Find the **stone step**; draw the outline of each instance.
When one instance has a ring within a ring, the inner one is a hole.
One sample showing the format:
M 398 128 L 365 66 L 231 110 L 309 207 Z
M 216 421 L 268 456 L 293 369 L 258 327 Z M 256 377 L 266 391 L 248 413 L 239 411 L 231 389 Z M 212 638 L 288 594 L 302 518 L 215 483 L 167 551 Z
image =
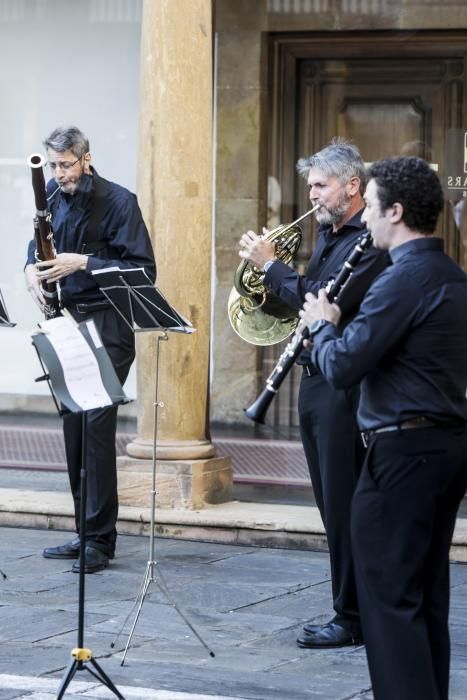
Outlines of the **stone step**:
M 224 504 L 210 506 L 200 510 L 156 509 L 155 522 L 155 531 L 158 536 L 221 543 L 296 549 L 323 550 L 327 548 L 323 525 L 317 508 L 297 505 L 285 505 L 232 501 Z M 10 488 L 0 488 L 0 526 L 22 527 L 74 531 L 73 503 L 70 494 L 60 491 L 39 491 Z M 121 534 L 148 535 L 150 530 L 150 503 L 148 507 L 120 506 L 118 529 Z M 451 549 L 451 560 L 467 562 L 467 519 L 458 517 Z

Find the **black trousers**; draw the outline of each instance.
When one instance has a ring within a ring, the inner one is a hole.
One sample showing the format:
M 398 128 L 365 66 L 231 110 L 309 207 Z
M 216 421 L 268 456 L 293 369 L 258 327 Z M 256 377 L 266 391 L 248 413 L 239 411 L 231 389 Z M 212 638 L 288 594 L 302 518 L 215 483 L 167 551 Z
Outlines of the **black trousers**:
M 86 458 L 87 486 L 86 540 L 108 555 L 113 556 L 117 534 L 116 527 L 118 512 L 116 457 L 116 448 L 117 406 L 106 408 L 87 411 Z M 132 331 L 112 307 L 86 314 L 79 313 L 74 306 L 67 307 L 77 321 L 93 319 L 121 383 L 125 381 L 135 356 L 134 335 Z M 79 534 L 80 490 L 80 479 L 82 444 L 82 414 L 65 413 L 63 420 L 63 426 L 69 479 L 74 502 L 76 529 Z
M 463 429 L 426 428 L 379 434 L 371 438 L 364 466 L 354 498 L 352 510 L 352 540 L 363 631 L 375 700 L 448 700 L 450 645 L 448 625 L 449 593 L 449 553 L 458 507 L 467 486 L 467 432 Z
M 359 614 L 351 548 L 350 529 L 351 502 L 363 461 L 365 451 L 356 420 L 356 412 L 358 400 L 358 389 L 343 391 L 333 389 L 320 374 L 308 375 L 304 373 L 300 386 L 298 404 L 301 436 L 316 500 L 326 531 L 330 557 L 333 599 L 333 606 L 336 613 L 336 620 L 349 627 L 358 627 Z

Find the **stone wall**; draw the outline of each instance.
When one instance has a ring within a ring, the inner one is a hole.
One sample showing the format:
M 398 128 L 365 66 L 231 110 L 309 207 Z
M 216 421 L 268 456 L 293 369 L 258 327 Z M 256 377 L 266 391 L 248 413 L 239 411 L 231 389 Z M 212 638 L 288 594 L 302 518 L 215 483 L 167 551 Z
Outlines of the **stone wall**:
M 215 254 L 213 358 L 211 389 L 211 419 L 234 424 L 244 420 L 242 410 L 255 396 L 257 385 L 257 349 L 244 342 L 232 331 L 227 314 L 227 301 L 233 285 L 234 273 L 240 262 L 238 254 L 238 242 L 242 233 L 249 229 L 259 230 L 265 223 L 265 172 L 266 156 L 264 139 L 265 131 L 262 125 L 266 92 L 266 37 L 267 23 L 266 0 L 251 2 L 244 0 L 219 0 L 216 5 L 217 56 L 216 114 L 217 128 L 215 227 Z

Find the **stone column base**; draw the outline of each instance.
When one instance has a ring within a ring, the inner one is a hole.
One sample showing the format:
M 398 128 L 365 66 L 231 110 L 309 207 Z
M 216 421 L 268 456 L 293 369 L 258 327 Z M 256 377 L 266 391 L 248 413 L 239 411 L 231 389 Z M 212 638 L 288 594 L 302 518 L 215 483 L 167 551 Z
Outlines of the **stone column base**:
M 156 507 L 166 509 L 176 509 L 197 510 L 209 505 L 232 501 L 232 484 L 233 472 L 230 457 L 214 457 L 214 458 L 195 460 L 156 460 Z M 119 502 L 125 505 L 150 507 L 152 486 L 152 460 L 117 457 Z

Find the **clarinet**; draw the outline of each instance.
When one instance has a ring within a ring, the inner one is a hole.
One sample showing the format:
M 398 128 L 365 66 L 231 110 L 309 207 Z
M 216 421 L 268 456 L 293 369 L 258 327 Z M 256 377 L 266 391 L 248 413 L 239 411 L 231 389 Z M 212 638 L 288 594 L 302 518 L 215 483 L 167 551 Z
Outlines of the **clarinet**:
M 291 368 L 302 351 L 304 342 L 309 336 L 308 326 L 301 320 L 292 339 L 287 345 L 268 378 L 266 382 L 266 386 L 254 403 L 248 408 L 244 410 L 245 415 L 256 423 L 263 424 L 267 410 Z M 356 266 L 365 252 L 372 245 L 372 238 L 370 233 L 365 233 L 345 261 L 336 278 L 329 280 L 327 287 L 327 297 L 329 301 L 338 303 L 345 288 Z
M 51 225 L 51 217 L 47 203 L 45 180 L 42 167 L 46 162 L 40 154 L 33 154 L 27 158 L 28 165 L 31 167 L 32 179 L 36 210 L 34 221 L 34 234 L 36 250 L 36 262 L 41 262 L 54 259 L 56 255 L 53 239 L 53 233 Z M 58 293 L 57 283 L 42 281 L 41 286 L 42 292 L 46 302 L 43 309 L 46 320 L 54 318 L 61 315 Z

